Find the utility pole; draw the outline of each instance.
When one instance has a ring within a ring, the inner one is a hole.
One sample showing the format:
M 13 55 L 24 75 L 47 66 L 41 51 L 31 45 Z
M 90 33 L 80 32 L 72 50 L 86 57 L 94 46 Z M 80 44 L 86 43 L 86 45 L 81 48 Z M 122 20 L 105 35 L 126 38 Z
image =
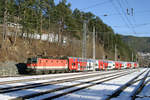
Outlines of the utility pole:
M 132 53 L 132 62 L 133 60 L 133 51 Z
M 7 0 L 5 0 L 5 8 L 3 22 L 3 33 L 2 46 L 3 48 L 4 42 L 6 40 L 7 34 L 7 5 L 6 7 L 7 3 Z
M 86 26 L 86 22 L 84 20 L 83 27 L 83 36 L 82 49 L 82 58 L 86 58 L 86 32 L 87 34 Z
M 95 27 L 93 27 L 93 59 L 95 59 Z M 95 71 L 96 61 L 94 64 L 94 70 L 92 71 Z
M 117 61 L 117 45 L 115 43 L 115 61 Z
M 93 27 L 93 59 L 95 59 L 95 27 Z

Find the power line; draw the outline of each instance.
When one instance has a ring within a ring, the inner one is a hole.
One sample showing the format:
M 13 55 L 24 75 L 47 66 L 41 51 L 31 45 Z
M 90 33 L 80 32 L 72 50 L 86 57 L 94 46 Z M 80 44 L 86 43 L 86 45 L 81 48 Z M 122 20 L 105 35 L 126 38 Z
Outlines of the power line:
M 116 2 L 118 3 L 126 19 L 131 27 L 132 31 L 136 34 L 136 32 L 133 25 L 129 19 L 128 18 L 124 11 L 122 6 L 120 2 L 121 1 Z
M 109 13 L 105 13 L 103 14 L 98 15 L 101 16 L 105 16 L 105 15 L 109 17 L 109 16 L 118 15 L 122 15 L 124 13 L 113 13 L 107 14 Z M 150 13 L 150 10 L 145 10 L 143 11 L 134 11 L 135 15 L 136 14 L 149 13 Z
M 111 0 L 106 0 L 106 1 L 95 4 L 88 7 L 79 9 L 80 10 L 84 10 L 96 7 L 103 4 L 111 2 L 109 1 Z
M 111 2 L 115 10 L 121 15 L 120 11 L 118 9 L 113 2 L 112 0 Z M 126 26 L 130 29 L 129 25 L 127 24 L 123 16 L 121 18 L 124 22 Z
M 122 0 L 122 4 L 124 4 L 126 8 L 128 8 L 128 4 L 123 0 Z
M 128 5 L 127 9 L 130 8 L 131 9 L 131 13 L 130 16 L 132 14 L 133 23 L 137 24 L 136 23 L 135 17 L 134 13 L 135 13 L 133 8 L 131 8 L 131 7 L 127 0 L 125 0 L 126 4 Z
M 142 23 L 140 24 L 134 24 L 134 27 L 139 27 L 143 26 L 150 25 L 150 23 Z M 74 32 L 77 31 L 77 32 L 80 31 L 84 31 L 81 29 L 74 29 L 70 30 L 72 29 L 67 29 L 66 31 Z M 125 25 L 121 25 L 117 26 L 117 25 L 112 26 L 111 24 L 111 27 L 120 28 L 125 27 L 129 27 Z M 89 31 L 88 31 L 88 33 L 93 33 Z M 98 31 L 100 32 L 104 32 L 105 33 L 104 31 Z M 107 33 L 109 32 L 105 32 Z
M 126 0 L 124 1 L 128 4 L 126 5 L 129 5 L 128 1 Z

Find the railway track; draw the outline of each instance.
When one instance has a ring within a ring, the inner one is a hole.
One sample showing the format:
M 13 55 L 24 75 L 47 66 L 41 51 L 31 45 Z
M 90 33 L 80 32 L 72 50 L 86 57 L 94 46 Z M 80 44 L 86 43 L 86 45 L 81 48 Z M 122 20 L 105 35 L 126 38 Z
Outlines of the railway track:
M 147 73 L 146 72 L 146 70 L 144 71 L 129 81 L 128 82 L 117 89 L 111 94 L 109 95 L 105 98 L 102 100 L 109 100 L 113 98 L 117 98 L 125 89 L 137 82 L 139 82 L 139 83 L 136 87 L 131 93 L 132 94 L 130 94 L 128 99 L 131 100 L 135 100 L 135 98 L 136 98 L 138 93 L 140 93 L 140 92 L 144 86 L 147 82 L 145 82 L 146 78 L 149 77 L 148 75 L 150 71 L 150 69 Z M 145 73 L 147 74 L 145 74 L 145 76 L 143 78 L 137 79 L 138 78 L 143 74 Z
M 66 78 L 62 80 L 63 79 L 57 79 L 52 81 L 42 82 L 43 83 L 40 82 L 31 84 L 23 85 L 8 87 L 0 88 L 0 93 L 4 93 L 16 91 L 27 89 L 39 87 L 50 85 L 52 85 L 60 83 L 69 82 L 73 81 L 77 80 L 75 81 L 82 79 L 90 78 L 95 77 L 99 75 L 101 76 L 102 75 L 107 75 L 112 74 L 117 72 L 115 70 L 115 72 L 101 73 L 91 74 L 93 75 L 89 74 L 87 74 L 83 73 L 86 75 L 77 76 L 73 78 L 67 78 L 66 76 Z M 118 71 L 121 72 L 125 72 L 123 71 Z
M 71 73 L 60 75 L 54 74 L 57 76 L 52 75 L 52 76 L 38 77 L 40 78 L 35 77 L 37 78 L 25 79 L 18 79 L 20 80 L 16 79 L 18 80 L 14 80 L 8 81 L 0 82 L 0 85 L 9 84 L 23 82 L 33 81 L 40 80 L 44 80 L 52 78 L 57 78 L 66 77 L 72 75 L 82 75 L 83 73 L 82 72 L 80 73 Z M 92 75 L 92 72 L 84 72 L 85 75 L 86 73 L 90 74 L 91 73 Z M 18 78 L 17 76 L 16 78 Z M 69 74 L 69 75 L 68 76 L 68 74 Z M 27 75 L 27 77 L 28 77 L 28 76 Z
M 141 95 L 140 93 L 136 95 L 135 98 L 138 98 L 143 99 L 144 98 L 146 100 L 145 98 L 148 98 L 149 100 L 150 96 L 149 94 L 147 95 Z M 144 87 L 142 88 L 146 88 L 146 86 L 150 81 L 150 79 L 149 79 L 144 83 Z M 150 77 L 149 75 L 148 77 Z M 141 92 L 142 92 L 142 91 L 141 90 Z
M 130 96 L 130 98 L 131 100 L 135 100 L 135 99 L 137 96 L 142 90 L 146 83 L 145 82 L 146 78 L 147 78 L 150 71 L 150 69 L 141 80 L 137 86 L 132 92 Z
M 24 77 L 29 77 L 30 78 L 30 79 L 18 79 L 7 81 L 0 82 L 0 85 L 11 84 L 13 83 L 26 82 L 40 80 L 46 80 L 52 78 L 58 78 L 70 76 L 73 75 L 71 76 L 78 75 L 89 74 L 93 74 L 93 72 L 76 72 L 78 73 L 74 73 L 60 74 L 51 74 L 51 76 L 37 77 L 35 79 L 33 75 L 33 78 L 31 78 L 30 77 L 31 76 L 26 76 Z M 94 73 L 98 73 L 101 71 L 98 71 Z M 128 70 L 134 70 L 132 69 L 125 69 Z M 110 71 L 113 72 L 119 72 L 117 71 Z M 18 78 L 22 76 L 20 76 L 15 77 Z M 103 73 L 108 73 L 106 72 L 100 72 Z M 122 71 L 124 70 L 120 70 L 118 71 Z
M 123 76 L 127 75 L 135 71 L 136 70 L 129 72 L 130 71 L 126 72 L 128 71 L 118 73 L 116 74 L 112 74 L 111 76 L 111 74 L 107 76 L 99 77 L 99 78 L 82 82 L 79 82 L 72 85 L 68 85 L 66 86 L 60 87 L 53 89 L 41 92 L 35 93 L 30 94 L 18 97 L 12 100 L 19 100 L 30 99 L 35 97 L 39 97 L 39 96 L 48 94 L 49 96 L 52 92 L 53 93 L 57 95 L 53 95 L 46 97 L 48 98 L 43 98 L 47 100 L 48 100 L 60 97 L 70 93 L 72 93 L 80 90 L 83 89 L 96 85 L 101 83 L 115 79 L 120 77 Z M 76 80 L 72 80 L 70 81 L 74 81 Z M 86 78 L 88 78 L 87 76 Z M 81 81 L 81 78 L 80 79 Z M 62 91 L 64 92 L 61 92 Z
M 79 75 L 88 74 L 93 74 L 93 72 L 76 72 L 78 73 L 73 73 L 61 74 L 63 75 L 59 74 L 58 75 L 56 74 L 51 74 L 51 76 L 37 77 L 34 78 L 34 75 L 33 78 L 27 79 L 18 79 L 7 81 L 0 82 L 0 85 L 10 84 L 15 83 L 26 82 L 40 80 L 45 80 L 54 78 L 58 78 L 72 76 L 77 75 L 75 76 Z M 103 73 L 110 73 L 108 72 L 100 72 Z M 113 72 L 119 72 L 117 71 L 110 71 Z M 94 73 L 99 73 L 99 71 L 98 71 Z M 129 70 L 134 70 L 132 69 L 126 69 Z M 122 71 L 124 70 L 120 70 L 118 71 Z M 18 78 L 17 76 L 16 78 Z M 28 76 L 27 75 L 27 77 L 28 77 Z

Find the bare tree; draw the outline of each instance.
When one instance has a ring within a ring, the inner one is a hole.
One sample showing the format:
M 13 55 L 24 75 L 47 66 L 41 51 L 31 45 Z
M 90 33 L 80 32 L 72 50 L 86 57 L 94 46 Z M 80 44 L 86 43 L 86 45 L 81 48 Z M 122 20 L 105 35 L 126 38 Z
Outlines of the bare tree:
M 5 45 L 3 45 L 6 39 L 7 33 L 7 5 L 8 1 L 6 0 L 5 1 L 5 8 L 3 20 L 3 33 L 2 46 L 3 47 Z

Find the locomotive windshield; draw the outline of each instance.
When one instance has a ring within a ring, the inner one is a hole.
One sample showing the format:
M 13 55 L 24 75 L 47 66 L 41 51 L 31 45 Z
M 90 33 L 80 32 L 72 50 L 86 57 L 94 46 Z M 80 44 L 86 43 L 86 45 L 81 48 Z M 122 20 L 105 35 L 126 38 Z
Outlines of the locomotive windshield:
M 37 58 L 28 58 L 27 62 L 28 64 L 33 63 L 37 63 Z

